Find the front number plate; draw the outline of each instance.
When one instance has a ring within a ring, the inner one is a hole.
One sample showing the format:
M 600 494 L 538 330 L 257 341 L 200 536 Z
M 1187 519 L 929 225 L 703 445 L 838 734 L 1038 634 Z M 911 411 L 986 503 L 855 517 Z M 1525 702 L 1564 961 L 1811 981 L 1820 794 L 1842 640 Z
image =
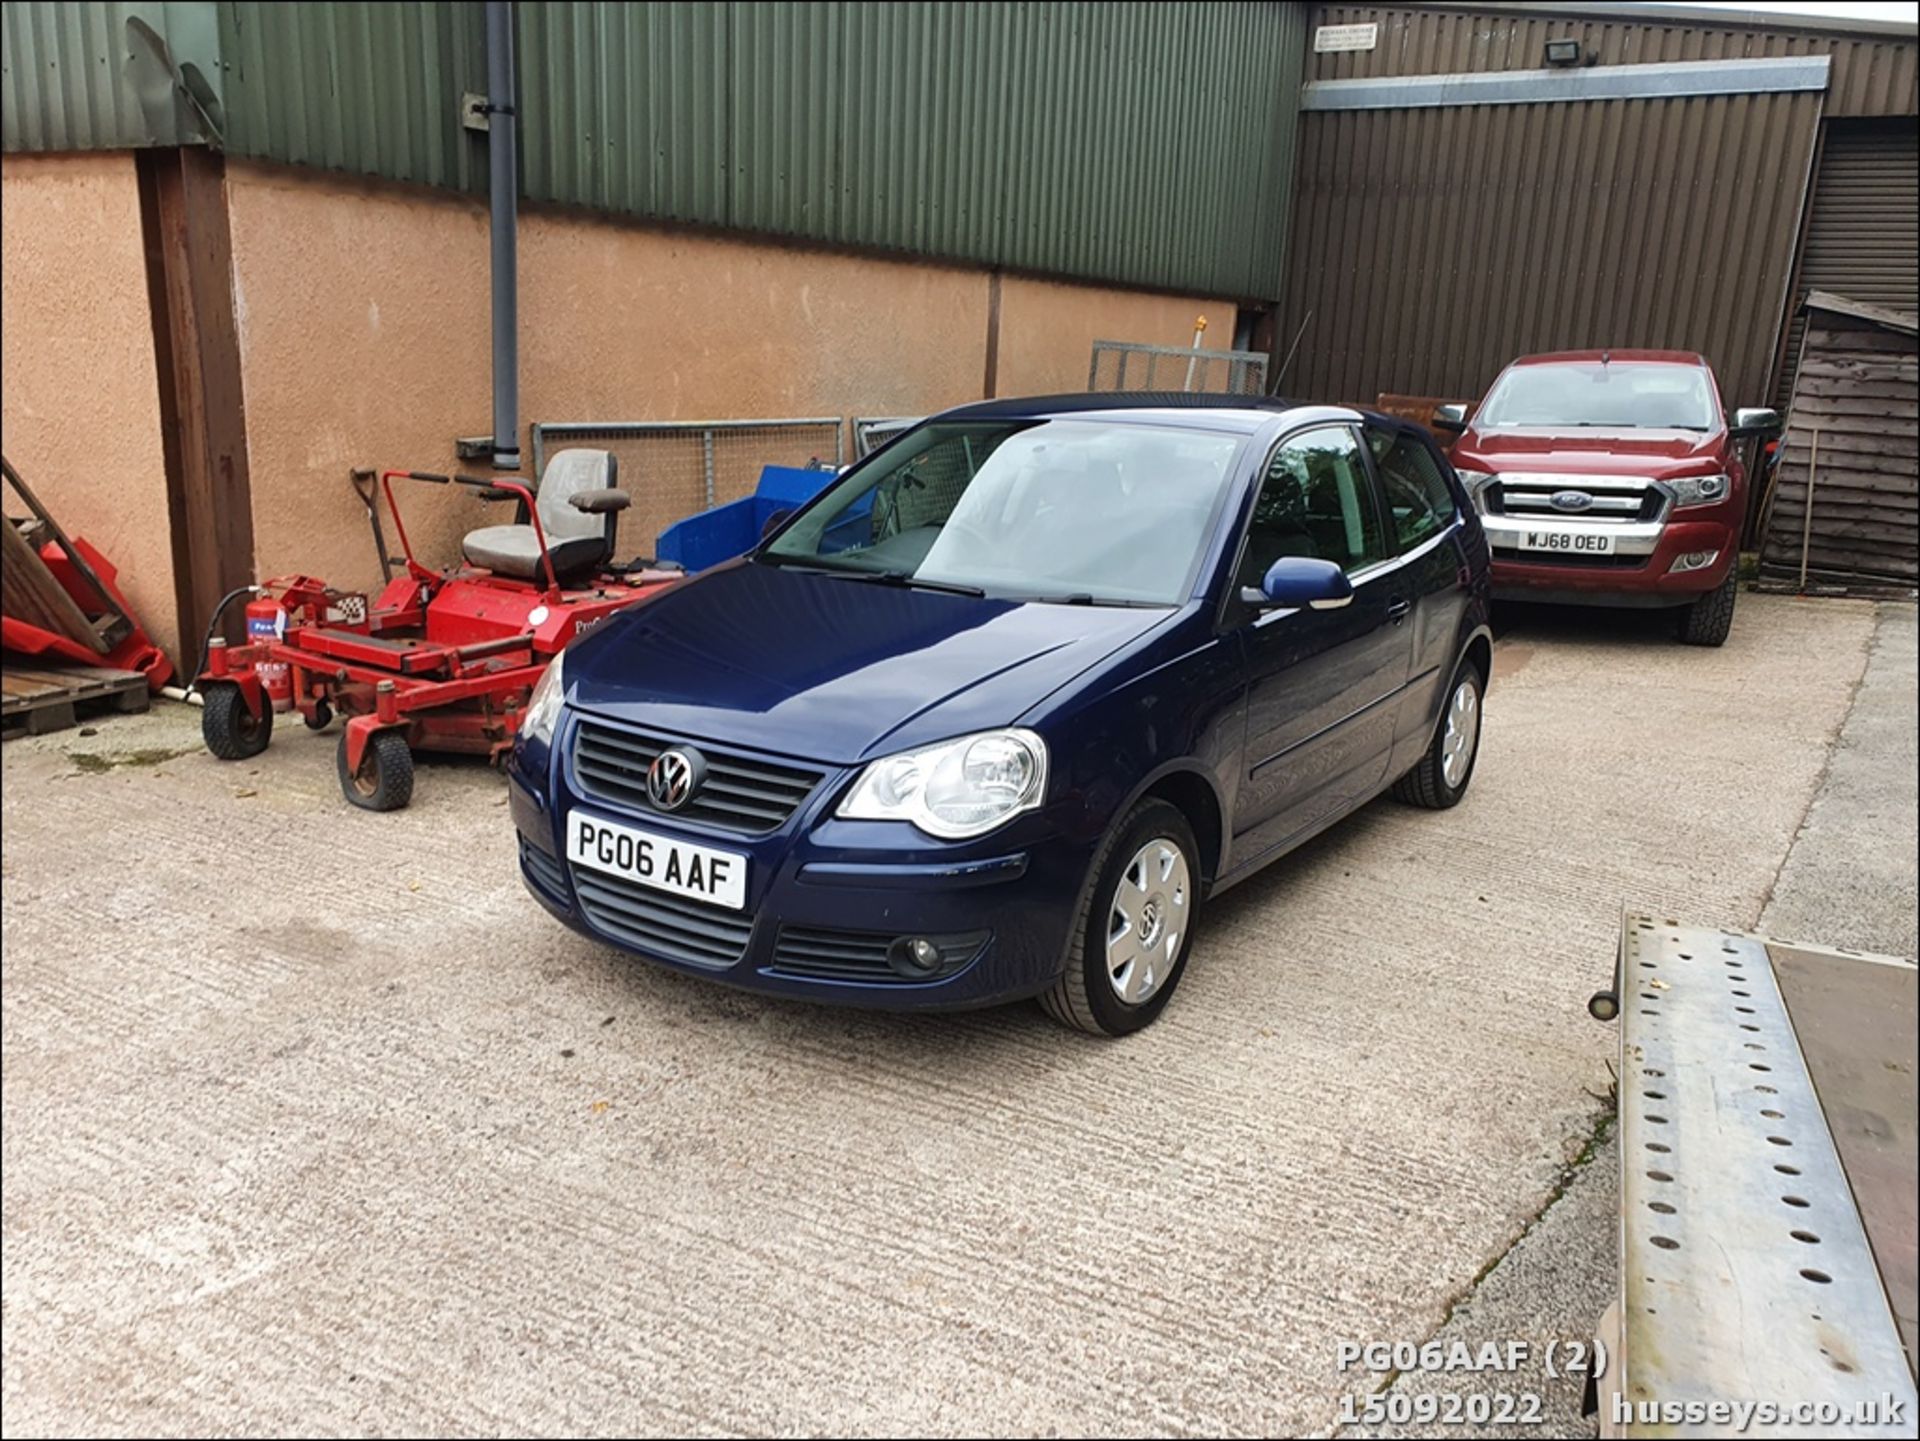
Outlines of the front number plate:
M 1520 548 L 1524 550 L 1566 552 L 1597 555 L 1613 554 L 1615 537 L 1604 533 L 1560 531 L 1528 531 L 1521 537 Z
M 735 910 L 745 909 L 748 859 L 740 854 L 699 846 L 594 817 L 575 810 L 569 816 L 567 853 L 569 861 L 659 890 Z

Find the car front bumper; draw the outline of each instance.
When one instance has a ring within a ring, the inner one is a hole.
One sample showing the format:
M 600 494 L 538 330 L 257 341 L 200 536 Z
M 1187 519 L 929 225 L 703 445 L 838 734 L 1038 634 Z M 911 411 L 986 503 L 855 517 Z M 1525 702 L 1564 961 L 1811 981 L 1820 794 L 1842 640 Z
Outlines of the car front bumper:
M 1684 605 L 1717 588 L 1738 560 L 1738 532 L 1724 519 L 1710 518 L 1627 523 L 1555 521 L 1489 515 L 1481 518 L 1492 552 L 1491 580 L 1495 598 L 1584 604 L 1658 607 Z M 1572 553 L 1522 551 L 1518 547 L 1523 532 L 1547 530 L 1575 534 L 1605 534 L 1614 540 L 1613 552 L 1605 558 Z M 1715 560 L 1701 569 L 1676 571 L 1673 564 L 1684 554 L 1715 551 Z
M 508 767 L 510 808 L 519 837 L 520 874 L 530 893 L 561 921 L 588 937 L 662 965 L 746 988 L 808 1000 L 899 1010 L 963 1009 L 1030 997 L 1057 979 L 1092 849 L 1058 834 L 1039 812 L 973 842 L 943 844 L 899 822 L 842 821 L 830 812 L 854 770 L 832 771 L 787 823 L 768 836 L 742 836 L 677 823 L 662 814 L 611 805 L 577 793 L 543 747 L 520 746 Z M 574 809 L 608 821 L 747 857 L 746 907 L 740 912 L 671 897 L 566 860 L 566 826 Z M 931 979 L 902 975 L 884 959 L 891 942 L 922 936 L 939 944 L 943 965 Z

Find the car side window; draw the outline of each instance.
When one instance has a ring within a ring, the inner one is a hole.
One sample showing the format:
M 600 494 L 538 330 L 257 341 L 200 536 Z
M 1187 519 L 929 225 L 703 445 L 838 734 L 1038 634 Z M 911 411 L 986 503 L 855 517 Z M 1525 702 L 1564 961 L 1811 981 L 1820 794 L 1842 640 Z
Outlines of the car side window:
M 1258 589 L 1273 562 L 1289 555 L 1331 560 L 1350 573 L 1389 558 L 1359 444 L 1349 427 L 1331 426 L 1288 437 L 1274 452 L 1255 502 L 1237 579 L 1238 586 Z
M 1365 434 L 1390 507 L 1397 549 L 1404 553 L 1446 528 L 1457 516 L 1457 506 L 1439 465 L 1428 446 L 1416 434 L 1368 424 Z

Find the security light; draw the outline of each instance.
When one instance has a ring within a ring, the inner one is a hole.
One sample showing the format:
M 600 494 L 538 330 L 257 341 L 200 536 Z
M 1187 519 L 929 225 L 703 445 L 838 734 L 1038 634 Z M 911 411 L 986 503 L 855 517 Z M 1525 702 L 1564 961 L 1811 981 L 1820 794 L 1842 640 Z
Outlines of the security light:
M 1553 67 L 1568 67 L 1580 65 L 1584 59 L 1583 48 L 1580 40 L 1569 38 L 1547 40 L 1544 47 L 1546 65 Z

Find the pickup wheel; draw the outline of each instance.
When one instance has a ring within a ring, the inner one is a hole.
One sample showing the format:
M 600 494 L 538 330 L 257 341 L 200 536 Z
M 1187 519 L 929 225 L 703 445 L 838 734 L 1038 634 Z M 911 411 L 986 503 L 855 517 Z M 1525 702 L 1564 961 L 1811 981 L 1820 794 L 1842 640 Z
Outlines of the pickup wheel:
M 1721 646 L 1728 638 L 1738 593 L 1738 563 L 1730 566 L 1726 577 L 1721 585 L 1681 610 L 1677 630 L 1678 638 L 1686 644 L 1715 647 Z
M 1469 661 L 1463 661 L 1455 674 L 1443 714 L 1427 751 L 1418 764 L 1393 785 L 1393 795 L 1402 802 L 1428 809 L 1452 808 L 1464 796 L 1477 762 L 1484 682 L 1479 670 Z
M 1200 854 L 1189 822 L 1178 808 L 1152 797 L 1135 806 L 1109 836 L 1092 863 L 1072 929 L 1063 975 L 1040 999 L 1043 1008 L 1060 1023 L 1092 1034 L 1117 1037 L 1148 1026 L 1167 1005 L 1183 973 L 1200 905 Z

